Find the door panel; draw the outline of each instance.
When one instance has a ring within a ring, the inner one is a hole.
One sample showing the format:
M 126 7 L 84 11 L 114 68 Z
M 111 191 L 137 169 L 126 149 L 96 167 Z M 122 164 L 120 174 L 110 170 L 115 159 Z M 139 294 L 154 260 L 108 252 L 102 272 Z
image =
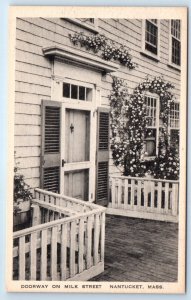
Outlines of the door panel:
M 86 170 L 80 170 L 68 172 L 65 172 L 64 179 L 64 185 L 65 195 L 68 196 L 83 200 L 87 201 L 88 200 L 88 196 L 89 176 L 89 170 L 85 169 Z
M 90 113 L 86 111 L 69 109 L 66 109 L 65 124 L 65 161 L 68 163 L 81 162 L 85 161 L 89 161 L 90 143 Z

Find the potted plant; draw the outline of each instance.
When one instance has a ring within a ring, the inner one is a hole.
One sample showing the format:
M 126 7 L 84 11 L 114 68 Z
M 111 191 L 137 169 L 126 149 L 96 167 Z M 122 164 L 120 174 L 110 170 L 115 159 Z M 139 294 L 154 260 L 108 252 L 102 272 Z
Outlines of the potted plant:
M 18 169 L 16 166 L 14 169 L 14 201 L 13 206 L 14 222 L 14 226 L 18 225 L 27 221 L 27 213 L 30 209 L 30 202 L 32 198 L 32 193 L 31 193 L 29 185 L 25 183 L 24 177 L 23 175 L 18 173 Z

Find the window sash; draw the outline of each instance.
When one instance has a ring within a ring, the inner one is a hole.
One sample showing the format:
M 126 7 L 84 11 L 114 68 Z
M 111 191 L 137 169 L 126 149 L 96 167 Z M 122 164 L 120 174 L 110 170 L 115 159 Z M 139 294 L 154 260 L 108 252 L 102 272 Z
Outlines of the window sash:
M 180 41 L 176 40 L 173 36 L 172 39 L 172 63 L 179 65 L 180 65 Z
M 171 35 L 177 39 L 180 40 L 181 31 L 180 30 L 180 20 L 171 20 Z
M 171 63 L 176 64 L 174 65 L 180 66 L 181 64 L 181 43 L 180 39 L 181 37 L 181 33 L 180 20 L 171 20 L 170 38 L 171 40 Z
M 151 20 L 146 19 L 145 30 L 145 49 L 149 51 L 154 54 L 157 54 L 158 50 L 158 28 L 157 21 L 156 19 L 156 23 Z
M 147 95 L 145 96 L 146 112 L 146 117 L 147 121 L 145 143 L 145 150 L 148 154 L 147 157 L 153 157 L 157 155 L 158 153 L 158 145 L 159 125 L 159 101 L 158 97 L 155 97 Z
M 180 104 L 175 102 L 176 103 L 172 103 L 171 105 L 170 114 L 170 127 L 173 128 L 179 129 L 180 122 L 179 117 L 180 117 L 180 113 L 179 108 Z

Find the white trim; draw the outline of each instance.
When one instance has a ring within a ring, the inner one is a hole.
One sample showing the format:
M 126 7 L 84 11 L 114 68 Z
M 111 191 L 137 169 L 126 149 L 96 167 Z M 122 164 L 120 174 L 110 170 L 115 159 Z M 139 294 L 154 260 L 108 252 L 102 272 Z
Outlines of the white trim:
M 50 46 L 52 47 L 47 47 L 42 49 L 44 56 L 51 57 L 51 56 L 56 57 L 60 57 L 67 61 L 74 62 L 79 64 L 86 68 L 92 68 L 98 71 L 99 72 L 104 72 L 108 73 L 117 71 L 119 69 L 119 65 L 113 62 L 110 62 L 103 59 L 95 55 L 85 52 L 79 51 L 79 49 L 72 49 L 71 47 L 61 46 L 63 47 L 57 46 Z
M 141 51 L 140 53 L 145 56 L 147 56 L 147 57 L 155 60 L 158 61 L 160 60 L 160 19 L 157 19 L 157 24 L 153 23 L 154 25 L 158 27 L 157 42 L 157 54 L 155 54 L 145 49 L 145 36 L 146 20 L 148 19 L 143 19 L 142 22 L 142 39 L 141 43 L 142 43 L 141 47 Z
M 66 20 L 76 25 L 78 25 L 78 26 L 88 30 L 94 33 L 99 33 L 98 24 L 98 19 L 95 19 L 94 17 L 94 23 L 88 22 L 90 23 L 85 23 L 80 20 L 81 19 L 73 18 L 63 18 Z

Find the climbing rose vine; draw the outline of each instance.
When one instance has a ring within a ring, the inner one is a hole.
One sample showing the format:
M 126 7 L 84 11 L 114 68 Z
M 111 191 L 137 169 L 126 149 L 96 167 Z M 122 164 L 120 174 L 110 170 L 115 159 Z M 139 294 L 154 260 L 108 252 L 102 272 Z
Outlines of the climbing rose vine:
M 70 33 L 69 35 L 71 42 L 75 45 L 81 45 L 79 46 L 84 47 L 88 50 L 92 50 L 95 54 L 96 53 L 100 52 L 102 58 L 109 61 L 112 60 L 118 61 L 123 65 L 129 68 L 129 69 L 133 69 L 137 66 L 136 65 L 132 60 L 132 59 L 129 53 L 129 49 L 126 46 L 122 45 L 118 45 L 105 37 L 105 35 L 101 34 L 87 36 L 82 32 L 80 33 L 76 33 L 72 35 Z
M 115 77 L 113 77 L 112 90 L 110 97 L 111 111 L 111 129 L 112 133 L 111 142 L 112 155 L 116 166 L 122 166 L 124 169 L 124 175 L 136 177 L 142 177 L 148 172 L 156 178 L 167 179 L 177 179 L 179 172 L 179 164 L 178 153 L 175 147 L 169 144 L 169 127 L 170 107 L 174 100 L 171 91 L 173 84 L 166 82 L 160 77 L 152 79 L 148 78 L 136 87 L 132 95 L 128 95 L 127 87 L 123 80 Z M 145 159 L 146 154 L 144 150 L 145 135 L 152 135 L 152 129 L 147 128 L 148 120 L 146 113 L 145 92 L 156 93 L 160 98 L 160 118 L 162 122 L 162 125 L 159 132 L 159 148 L 158 155 L 155 159 L 152 164 L 148 164 Z

